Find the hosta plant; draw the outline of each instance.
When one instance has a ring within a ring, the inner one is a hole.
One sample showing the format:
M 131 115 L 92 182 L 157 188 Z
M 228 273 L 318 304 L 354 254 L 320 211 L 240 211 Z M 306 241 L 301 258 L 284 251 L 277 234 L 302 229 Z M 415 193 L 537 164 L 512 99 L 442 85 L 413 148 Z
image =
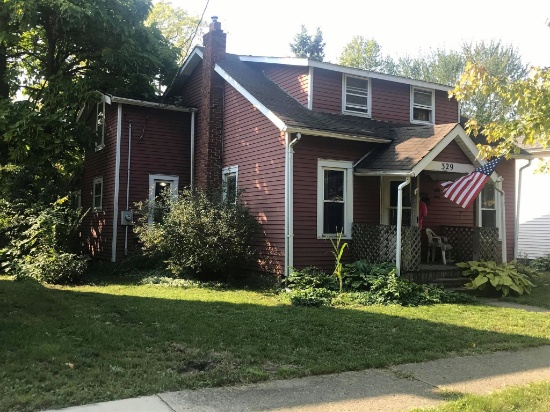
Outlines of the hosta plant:
M 525 293 L 530 294 L 533 285 L 526 276 L 520 273 L 513 264 L 504 264 L 500 265 L 492 261 L 470 261 L 468 262 L 458 263 L 457 266 L 463 269 L 462 274 L 472 279 L 465 286 L 469 288 L 488 292 L 495 291 L 502 294 L 502 296 L 508 296 L 511 292 L 520 295 Z

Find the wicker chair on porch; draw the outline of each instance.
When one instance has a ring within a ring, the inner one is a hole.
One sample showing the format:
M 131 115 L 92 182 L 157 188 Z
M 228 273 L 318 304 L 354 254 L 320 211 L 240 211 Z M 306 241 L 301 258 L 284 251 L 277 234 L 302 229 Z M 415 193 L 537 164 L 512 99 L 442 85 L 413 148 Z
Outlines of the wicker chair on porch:
M 446 265 L 447 261 L 446 255 L 448 251 L 452 249 L 452 246 L 448 242 L 448 238 L 436 235 L 432 230 L 427 228 L 426 233 L 428 237 L 429 244 L 428 248 L 427 261 L 428 264 L 431 256 L 433 263 L 435 259 L 436 248 L 440 248 L 441 250 L 443 264 Z

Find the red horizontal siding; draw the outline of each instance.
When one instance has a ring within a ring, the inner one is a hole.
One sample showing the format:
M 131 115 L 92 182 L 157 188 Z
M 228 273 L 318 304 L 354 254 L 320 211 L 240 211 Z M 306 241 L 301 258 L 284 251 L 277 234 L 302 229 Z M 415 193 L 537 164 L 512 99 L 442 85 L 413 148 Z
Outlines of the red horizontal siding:
M 466 164 L 471 164 L 470 160 L 456 142 L 454 140 L 448 144 L 434 159 L 434 161 L 445 162 L 450 162 Z
M 226 85 L 225 92 L 223 166 L 238 166 L 238 188 L 243 191 L 243 200 L 262 225 L 263 236 L 258 246 L 262 251 L 259 260 L 260 268 L 269 272 L 282 273 L 284 269 L 284 239 L 285 209 L 284 204 L 285 182 L 285 145 L 284 134 L 237 91 L 233 87 Z
M 145 201 L 149 198 L 149 174 L 157 174 L 175 176 L 179 176 L 179 184 L 178 189 L 182 189 L 190 184 L 190 129 L 191 115 L 187 113 L 127 105 L 123 105 L 122 137 L 121 135 L 119 211 L 126 210 L 126 196 L 128 173 L 127 169 L 128 161 L 129 122 L 132 121 L 132 137 L 130 159 L 130 181 L 129 204 L 131 210 L 136 202 Z M 118 215 L 117 260 L 124 258 L 125 227 L 120 224 L 120 217 Z M 137 241 L 130 227 L 128 239 L 129 249 L 137 246 Z
M 309 69 L 306 67 L 298 67 L 262 64 L 259 68 L 267 78 L 271 80 L 283 89 L 287 93 L 300 103 L 306 107 L 308 106 L 309 78 Z
M 325 159 L 349 161 L 356 162 L 372 148 L 372 144 L 359 142 L 344 141 L 335 139 L 305 136 L 295 145 L 294 169 L 294 266 L 298 268 L 312 265 L 327 269 L 333 267 L 334 263 L 331 243 L 327 240 L 317 239 L 317 171 L 318 159 Z M 372 221 L 379 213 L 379 190 L 376 183 L 376 179 L 354 177 L 354 221 Z M 347 252 L 344 259 L 349 259 L 349 252 Z
M 105 122 L 104 148 L 100 150 L 91 149 L 86 151 L 84 169 L 81 182 L 81 202 L 83 210 L 89 212 L 84 216 L 82 224 L 82 238 L 84 251 L 96 258 L 104 260 L 111 260 L 113 225 L 112 219 L 114 207 L 114 197 L 115 175 L 118 104 L 106 105 Z M 103 188 L 102 211 L 93 211 L 93 180 L 97 177 L 103 177 Z M 88 121 L 89 126 L 94 128 L 95 113 L 92 113 Z
M 436 90 L 435 93 L 435 103 L 436 107 L 435 116 L 435 124 L 455 123 L 459 123 L 458 104 L 455 98 L 449 98 L 448 93 L 444 91 Z
M 312 108 L 317 111 L 333 113 L 342 113 L 342 74 L 338 72 L 324 70 L 316 68 L 313 73 L 313 79 Z
M 507 260 L 510 261 L 514 259 L 515 225 L 516 204 L 515 201 L 516 197 L 515 170 L 515 159 L 504 160 L 497 168 L 496 171 L 499 176 L 503 177 L 502 187 L 505 194 L 505 209 L 506 231 L 506 246 Z
M 410 123 L 410 85 L 376 79 L 371 79 L 372 95 L 372 119 L 402 123 Z

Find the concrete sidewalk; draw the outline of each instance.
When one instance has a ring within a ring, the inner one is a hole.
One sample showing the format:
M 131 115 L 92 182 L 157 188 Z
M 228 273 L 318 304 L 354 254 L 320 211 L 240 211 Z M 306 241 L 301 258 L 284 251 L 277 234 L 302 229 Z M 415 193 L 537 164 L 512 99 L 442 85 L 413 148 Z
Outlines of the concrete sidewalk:
M 62 411 L 83 412 L 206 412 L 225 411 L 229 412 L 258 411 L 299 411 L 312 412 L 351 411 L 390 412 L 405 411 L 418 407 L 434 406 L 444 401 L 441 391 L 484 394 L 512 385 L 523 385 L 533 382 L 550 381 L 550 345 L 514 352 L 498 352 L 482 355 L 452 358 L 413 364 L 405 364 L 385 369 L 373 369 L 357 372 L 349 372 L 296 379 L 272 381 L 252 385 L 194 390 L 186 390 L 124 400 L 67 408 Z

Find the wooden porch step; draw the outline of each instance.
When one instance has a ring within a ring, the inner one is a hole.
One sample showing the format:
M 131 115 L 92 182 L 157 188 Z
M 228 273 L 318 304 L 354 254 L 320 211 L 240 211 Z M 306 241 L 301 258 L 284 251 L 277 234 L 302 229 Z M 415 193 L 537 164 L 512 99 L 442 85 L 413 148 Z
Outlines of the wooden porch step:
M 429 280 L 428 283 L 430 284 L 444 287 L 445 288 L 459 288 L 464 286 L 469 280 L 468 278 L 464 277 L 440 277 Z

